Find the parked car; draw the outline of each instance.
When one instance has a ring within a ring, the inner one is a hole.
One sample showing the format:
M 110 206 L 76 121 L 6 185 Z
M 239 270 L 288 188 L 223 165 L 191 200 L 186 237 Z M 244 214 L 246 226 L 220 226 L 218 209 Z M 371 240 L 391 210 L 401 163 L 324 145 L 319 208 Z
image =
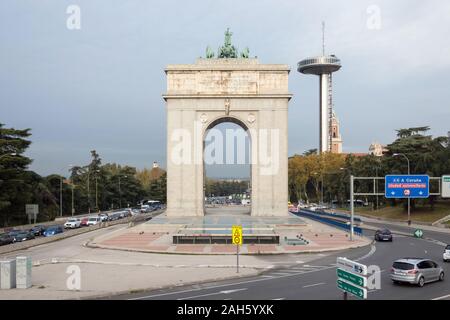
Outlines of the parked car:
M 64 228 L 68 228 L 73 229 L 81 227 L 81 220 L 77 218 L 69 218 L 64 225 Z
M 447 245 L 445 249 L 444 248 L 443 258 L 444 262 L 449 262 L 450 260 L 450 245 Z
M 80 222 L 80 226 L 82 227 L 87 226 L 89 225 L 87 223 L 89 218 L 87 217 L 83 218 L 81 218 Z
M 97 216 L 95 217 L 89 217 L 87 222 L 87 226 L 90 226 L 95 225 L 101 222 L 100 219 L 101 218 Z
M 9 235 L 14 238 L 18 233 L 22 232 L 22 230 L 18 230 L 15 229 L 11 230 L 8 232 L 8 236 Z
M 444 272 L 443 268 L 439 266 L 436 262 L 426 259 L 418 258 L 403 258 L 395 261 L 392 266 L 390 275 L 391 279 L 394 283 L 406 283 L 415 284 L 422 288 L 426 282 L 427 283 L 437 281 L 444 281 Z
M 109 217 L 108 214 L 104 213 L 102 213 L 97 216 L 99 217 L 101 222 L 103 222 L 108 221 Z
M 374 235 L 375 241 L 388 241 L 392 242 L 393 240 L 393 236 L 390 230 L 386 229 L 381 229 L 383 230 L 377 230 L 375 233 L 375 237 Z
M 0 234 L 0 246 L 10 244 L 14 242 L 14 238 L 12 236 L 7 233 L 2 233 L 4 234 Z
M 46 229 L 46 227 L 41 225 L 37 225 L 33 227 L 30 229 L 30 233 L 31 232 L 36 236 L 42 236 L 44 232 Z
M 34 233 L 33 233 L 29 231 L 22 231 L 18 233 L 14 236 L 13 242 L 20 242 L 30 240 L 35 238 Z
M 63 227 L 59 225 L 55 226 L 51 226 L 47 228 L 44 232 L 44 236 L 46 237 L 53 236 L 57 234 L 63 233 L 64 231 Z

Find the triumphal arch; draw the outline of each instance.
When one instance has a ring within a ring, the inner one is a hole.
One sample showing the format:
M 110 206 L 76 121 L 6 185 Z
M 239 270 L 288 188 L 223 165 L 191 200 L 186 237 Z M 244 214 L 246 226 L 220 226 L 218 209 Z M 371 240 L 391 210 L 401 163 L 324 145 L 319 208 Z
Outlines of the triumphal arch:
M 204 204 L 204 162 L 203 158 L 204 140 L 207 130 L 222 122 L 234 122 L 246 130 L 251 142 L 251 216 L 288 216 L 288 105 L 291 95 L 288 90 L 288 82 L 289 66 L 280 64 L 261 64 L 257 58 L 250 57 L 248 48 L 239 53 L 231 43 L 231 34 L 227 29 L 224 45 L 219 48 L 217 55 L 208 47 L 205 58 L 198 58 L 194 64 L 169 64 L 165 70 L 167 77 L 167 91 L 163 96 L 166 102 L 167 114 L 167 217 L 188 216 L 201 216 L 205 215 Z

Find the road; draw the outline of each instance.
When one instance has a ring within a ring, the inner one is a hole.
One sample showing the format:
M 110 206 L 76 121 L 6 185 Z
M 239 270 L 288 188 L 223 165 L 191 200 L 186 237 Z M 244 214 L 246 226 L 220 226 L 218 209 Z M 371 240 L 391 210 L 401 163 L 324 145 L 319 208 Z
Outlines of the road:
M 162 299 L 199 300 L 237 300 L 241 299 L 252 300 L 308 300 L 312 299 L 331 300 L 342 299 L 342 293 L 336 286 L 336 269 L 335 264 L 337 256 L 344 256 L 367 265 L 377 265 L 381 271 L 381 289 L 368 291 L 368 300 L 387 299 L 416 300 L 431 299 L 450 300 L 450 280 L 428 284 L 421 288 L 409 285 L 394 285 L 389 278 L 389 271 L 393 261 L 403 257 L 423 257 L 433 259 L 443 266 L 447 275 L 450 275 L 450 263 L 444 264 L 442 260 L 443 247 L 441 243 L 396 234 L 393 243 L 376 243 L 369 247 L 350 250 L 333 254 L 305 263 L 291 263 L 280 265 L 273 269 L 258 276 L 242 279 L 211 283 L 172 289 L 166 289 L 112 297 L 116 299 L 157 300 Z M 427 237 L 434 237 L 441 242 L 450 243 L 450 234 L 437 232 L 426 232 Z M 406 227 L 399 227 L 381 223 L 368 225 L 386 227 L 412 234 L 413 229 Z M 365 235 L 373 237 L 374 231 L 365 230 Z M 291 256 L 289 260 L 294 261 L 295 257 Z M 301 260 L 301 255 L 296 257 Z

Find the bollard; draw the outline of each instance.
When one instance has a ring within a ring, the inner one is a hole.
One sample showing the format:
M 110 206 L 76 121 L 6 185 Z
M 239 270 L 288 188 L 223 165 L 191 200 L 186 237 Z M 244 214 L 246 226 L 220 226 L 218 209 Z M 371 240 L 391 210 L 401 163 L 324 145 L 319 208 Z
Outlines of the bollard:
M 17 257 L 16 260 L 16 287 L 19 289 L 26 289 L 31 287 L 32 285 L 32 261 L 30 257 L 26 257 L 22 256 L 23 257 Z
M 5 261 L 0 261 L 0 289 L 11 289 L 16 287 L 16 261 L 14 260 L 7 260 Z

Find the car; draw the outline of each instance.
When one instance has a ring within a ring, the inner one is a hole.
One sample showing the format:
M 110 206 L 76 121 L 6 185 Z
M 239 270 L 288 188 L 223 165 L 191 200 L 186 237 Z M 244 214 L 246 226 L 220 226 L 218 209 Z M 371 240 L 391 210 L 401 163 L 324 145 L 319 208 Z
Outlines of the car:
M 29 231 L 25 231 L 25 230 L 20 232 L 15 235 L 13 241 L 16 242 L 20 242 L 34 239 L 35 238 L 34 233 L 33 233 Z
M 47 228 L 44 232 L 44 237 L 55 236 L 53 235 L 59 234 L 64 232 L 64 230 L 62 226 L 58 225 L 54 226 L 51 226 Z
M 377 230 L 374 237 L 375 241 L 388 241 L 392 242 L 393 240 L 393 236 L 390 230 L 386 229 L 380 229 L 382 230 Z
M 402 283 L 408 283 L 418 285 L 419 287 L 423 287 L 425 283 L 444 280 L 444 269 L 435 262 L 431 260 L 427 259 L 419 258 L 404 258 L 395 261 L 391 269 L 390 274 L 391 279 L 395 284 Z
M 447 245 L 445 249 L 444 248 L 443 258 L 444 262 L 449 262 L 450 260 L 450 245 Z
M 46 228 L 46 227 L 41 225 L 37 225 L 33 227 L 30 229 L 30 233 L 31 232 L 36 236 L 42 236 Z
M 14 238 L 12 236 L 7 233 L 2 233 L 4 234 L 0 234 L 0 246 L 10 244 L 14 242 Z
M 80 226 L 82 227 L 87 226 L 88 219 L 90 218 L 86 217 L 83 217 L 85 218 L 81 218 L 80 221 Z
M 95 225 L 101 222 L 100 219 L 100 217 L 96 216 L 94 217 L 89 217 L 87 222 L 87 226 L 90 226 Z
M 13 239 L 18 233 L 22 232 L 22 230 L 14 229 L 9 231 L 8 230 L 8 235 L 12 237 Z
M 102 213 L 97 216 L 99 217 L 101 222 L 103 222 L 108 221 L 109 217 L 108 214 L 104 213 Z
M 68 228 L 73 229 L 81 227 L 81 220 L 77 218 L 69 218 L 64 225 L 64 228 Z

